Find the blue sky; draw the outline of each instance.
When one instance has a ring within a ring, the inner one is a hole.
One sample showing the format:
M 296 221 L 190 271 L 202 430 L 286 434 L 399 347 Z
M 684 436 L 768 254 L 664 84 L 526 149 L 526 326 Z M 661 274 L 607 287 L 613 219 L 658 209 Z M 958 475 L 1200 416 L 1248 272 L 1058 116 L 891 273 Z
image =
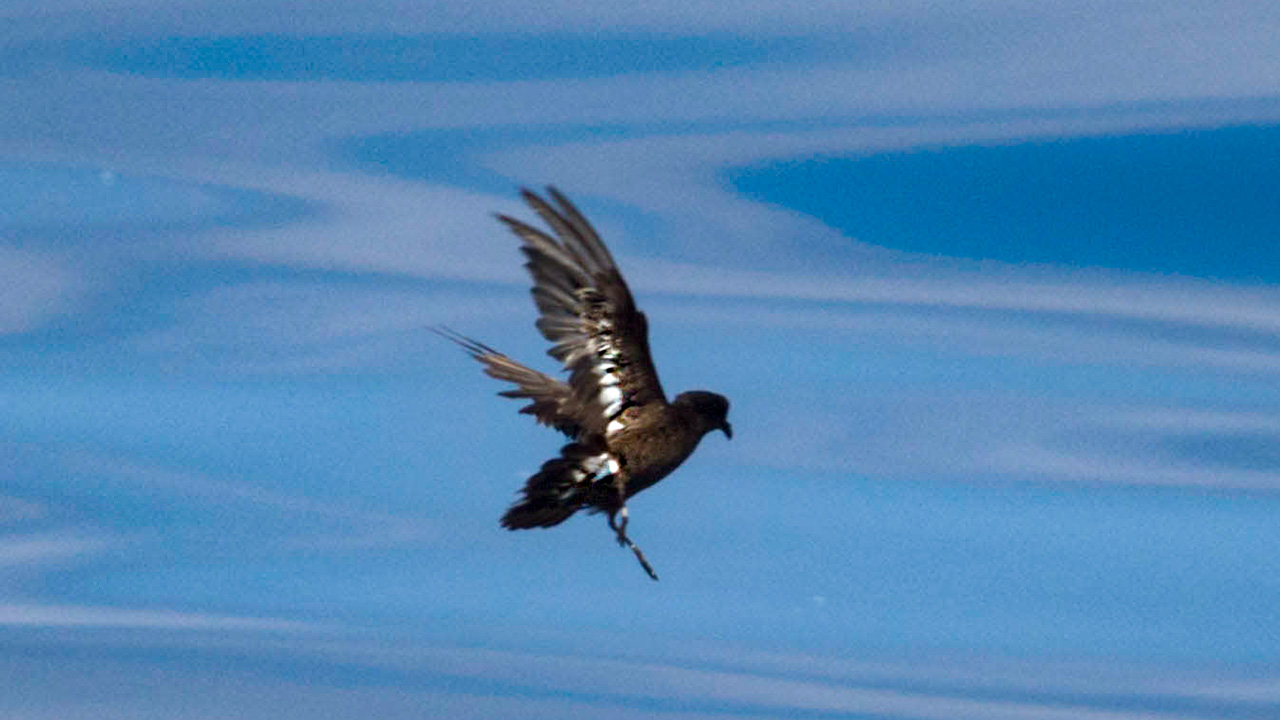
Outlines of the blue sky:
M 1280 450 L 1280 196 L 1280 12 L 1266 2 L 1059 4 L 901 2 L 554 4 L 172 0 L 162 3 L 19 0 L 0 8 L 0 710 L 13 718 L 417 717 L 1235 719 L 1280 712 Z M 552 531 L 507 533 L 496 519 L 560 439 L 517 414 L 472 360 L 425 329 L 444 323 L 549 371 L 515 244 L 492 213 L 529 217 L 515 190 L 551 182 L 575 199 L 607 237 L 651 322 L 653 351 L 666 389 L 711 388 L 731 397 L 735 440 L 711 437 L 679 472 L 632 503 L 632 531 L 664 579 L 651 583 L 596 517 L 575 518 Z

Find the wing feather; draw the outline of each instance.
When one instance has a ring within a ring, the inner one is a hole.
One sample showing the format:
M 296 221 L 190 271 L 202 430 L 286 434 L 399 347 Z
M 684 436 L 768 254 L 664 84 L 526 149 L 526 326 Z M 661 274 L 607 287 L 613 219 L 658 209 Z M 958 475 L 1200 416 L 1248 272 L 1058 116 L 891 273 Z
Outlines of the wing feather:
M 566 220 L 574 229 L 573 235 L 586 249 L 587 253 L 592 256 L 597 270 L 616 269 L 616 265 L 607 247 L 588 221 L 568 199 L 554 187 L 548 187 L 548 193 L 560 207 Z
M 568 370 L 574 410 L 583 413 L 577 419 L 584 433 L 602 435 L 618 425 L 610 423 L 629 407 L 667 402 L 649 352 L 647 321 L 635 305 L 634 298 L 603 241 L 576 207 L 554 188 L 547 189 L 554 206 L 528 190 L 521 191 L 525 200 L 554 233 L 555 237 L 508 216 L 498 216 L 523 242 L 526 265 L 534 284 L 532 294 L 541 316 L 536 325 L 552 346 L 548 352 Z
M 578 418 L 584 411 L 574 402 L 574 394 L 569 385 L 557 379 L 522 365 L 488 345 L 448 329 L 432 327 L 431 330 L 463 347 L 471 356 L 483 364 L 485 373 L 494 378 L 514 384 L 516 388 L 499 392 L 499 396 L 532 401 L 519 412 L 531 415 L 540 423 L 554 428 L 571 438 L 577 438 L 581 432 L 581 424 Z

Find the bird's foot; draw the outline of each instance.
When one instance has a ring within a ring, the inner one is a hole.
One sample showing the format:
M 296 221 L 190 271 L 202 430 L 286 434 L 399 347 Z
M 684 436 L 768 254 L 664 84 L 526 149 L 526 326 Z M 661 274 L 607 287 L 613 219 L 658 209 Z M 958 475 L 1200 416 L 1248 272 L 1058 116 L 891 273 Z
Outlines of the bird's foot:
M 659 580 L 658 576 L 647 560 L 640 548 L 626 535 L 626 528 L 628 521 L 627 511 L 625 505 L 620 512 L 622 519 L 620 524 L 616 523 L 613 514 L 609 515 L 608 520 L 610 528 L 614 531 L 618 544 L 631 550 L 648 576 L 655 581 Z
M 652 580 L 656 581 L 660 580 L 658 576 L 643 554 L 639 547 L 628 539 L 627 544 L 633 552 L 638 561 L 644 570 Z

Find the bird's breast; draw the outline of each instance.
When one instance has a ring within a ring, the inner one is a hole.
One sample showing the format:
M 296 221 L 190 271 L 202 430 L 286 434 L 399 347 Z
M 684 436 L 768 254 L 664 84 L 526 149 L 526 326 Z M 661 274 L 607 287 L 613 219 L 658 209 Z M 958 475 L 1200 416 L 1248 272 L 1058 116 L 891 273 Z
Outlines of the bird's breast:
M 683 437 L 671 437 L 664 433 L 653 433 L 648 435 L 635 438 L 623 448 L 615 448 L 614 452 L 619 456 L 625 477 L 626 495 L 631 496 L 651 486 L 664 478 L 677 468 L 686 460 L 696 447 L 697 439 L 690 441 Z

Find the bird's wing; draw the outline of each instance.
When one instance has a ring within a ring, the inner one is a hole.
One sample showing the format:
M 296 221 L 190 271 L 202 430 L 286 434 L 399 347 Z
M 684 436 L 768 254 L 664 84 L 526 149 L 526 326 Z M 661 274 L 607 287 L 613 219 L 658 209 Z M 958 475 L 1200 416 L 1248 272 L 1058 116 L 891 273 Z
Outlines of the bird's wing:
M 534 416 L 539 423 L 555 428 L 571 438 L 577 438 L 582 430 L 577 416 L 583 415 L 582 409 L 575 404 L 573 391 L 568 384 L 518 363 L 504 354 L 485 344 L 445 328 L 433 328 L 431 330 L 463 347 L 471 356 L 482 363 L 486 374 L 497 379 L 512 383 L 518 387 L 498 393 L 505 397 L 531 400 L 530 404 L 522 408 L 519 412 Z
M 553 205 L 526 189 L 521 196 L 550 227 L 555 237 L 511 217 L 499 214 L 499 218 L 521 239 L 533 285 L 532 293 L 541 316 L 536 326 L 553 345 L 549 351 L 570 372 L 569 385 L 574 396 L 572 406 L 585 433 L 607 436 L 621 428 L 622 422 L 614 422 L 627 408 L 667 402 L 650 355 L 646 316 L 636 308 L 631 292 L 603 242 L 580 212 L 558 190 L 547 188 Z

